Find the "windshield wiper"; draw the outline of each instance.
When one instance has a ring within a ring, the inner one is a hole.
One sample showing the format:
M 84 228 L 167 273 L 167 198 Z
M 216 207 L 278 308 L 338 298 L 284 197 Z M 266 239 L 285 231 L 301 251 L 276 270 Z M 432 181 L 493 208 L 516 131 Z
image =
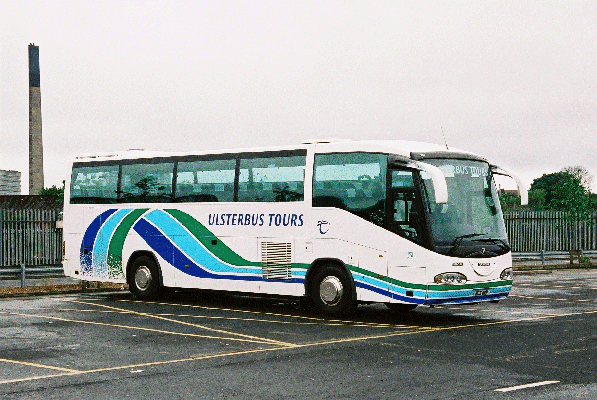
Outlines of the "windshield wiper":
M 455 238 L 450 249 L 447 254 L 452 255 L 458 248 L 463 239 L 468 238 L 476 237 L 477 236 L 482 236 L 486 234 L 482 233 L 470 233 L 472 234 L 467 234 L 459 236 Z
M 510 251 L 510 247 L 508 243 L 502 239 L 496 238 L 485 238 L 481 239 L 474 239 L 477 241 L 489 243 L 494 243 L 503 250 L 507 252 Z

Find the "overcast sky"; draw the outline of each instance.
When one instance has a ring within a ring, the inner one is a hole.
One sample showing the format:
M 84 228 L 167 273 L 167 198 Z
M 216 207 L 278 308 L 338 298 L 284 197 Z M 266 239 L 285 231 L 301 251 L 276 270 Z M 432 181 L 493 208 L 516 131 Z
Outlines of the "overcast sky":
M 449 146 L 479 153 L 493 162 L 519 172 L 527 186 L 536 177 L 578 164 L 597 176 L 597 1 L 273 1 L 0 1 L 0 169 L 22 171 L 22 194 L 28 193 L 28 44 L 39 45 L 45 176 L 45 186 L 60 185 L 68 174 L 68 163 L 75 154 L 138 148 L 175 151 L 294 144 L 309 138 L 398 139 L 443 143 L 442 130 Z

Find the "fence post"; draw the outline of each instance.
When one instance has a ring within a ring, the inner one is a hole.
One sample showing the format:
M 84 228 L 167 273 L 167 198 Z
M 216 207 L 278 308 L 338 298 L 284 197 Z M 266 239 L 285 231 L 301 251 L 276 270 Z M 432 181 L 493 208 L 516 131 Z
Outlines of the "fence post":
M 543 266 L 545 263 L 545 250 L 541 250 L 541 260 Z
M 21 288 L 25 288 L 26 287 L 25 282 L 25 264 L 21 264 Z

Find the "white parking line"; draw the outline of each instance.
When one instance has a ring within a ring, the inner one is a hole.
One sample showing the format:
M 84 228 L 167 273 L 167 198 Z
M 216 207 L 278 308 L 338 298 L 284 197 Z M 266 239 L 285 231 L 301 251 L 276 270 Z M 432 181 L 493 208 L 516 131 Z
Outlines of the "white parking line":
M 508 392 L 525 389 L 535 387 L 553 384 L 559 383 L 561 381 L 543 381 L 539 382 L 531 383 L 528 384 L 509 387 L 505 388 L 495 389 L 495 391 L 500 392 Z

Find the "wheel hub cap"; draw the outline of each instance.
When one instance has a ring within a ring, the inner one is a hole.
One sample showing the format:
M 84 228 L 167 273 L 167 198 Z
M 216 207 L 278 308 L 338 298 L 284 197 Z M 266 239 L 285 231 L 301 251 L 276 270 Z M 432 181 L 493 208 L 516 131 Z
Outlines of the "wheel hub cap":
M 329 305 L 334 305 L 339 301 L 343 294 L 343 286 L 341 282 L 337 277 L 333 276 L 328 276 L 321 282 L 320 287 L 320 294 L 321 300 L 325 303 Z
M 145 266 L 140 266 L 137 270 L 135 274 L 135 284 L 138 289 L 143 290 L 147 289 L 151 282 L 151 273 L 149 269 Z

